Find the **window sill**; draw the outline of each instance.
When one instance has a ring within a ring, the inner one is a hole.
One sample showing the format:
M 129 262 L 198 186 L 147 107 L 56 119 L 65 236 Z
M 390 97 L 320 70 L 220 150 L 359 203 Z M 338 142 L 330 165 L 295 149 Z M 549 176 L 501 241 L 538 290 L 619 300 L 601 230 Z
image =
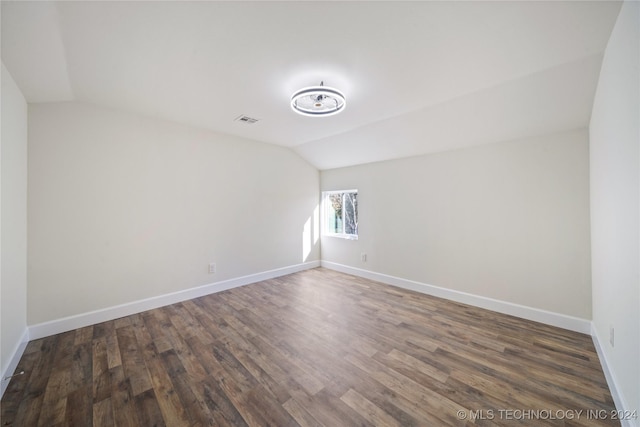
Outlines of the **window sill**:
M 338 238 L 346 240 L 358 240 L 358 236 L 357 235 L 337 234 L 330 234 L 328 233 L 324 236 Z

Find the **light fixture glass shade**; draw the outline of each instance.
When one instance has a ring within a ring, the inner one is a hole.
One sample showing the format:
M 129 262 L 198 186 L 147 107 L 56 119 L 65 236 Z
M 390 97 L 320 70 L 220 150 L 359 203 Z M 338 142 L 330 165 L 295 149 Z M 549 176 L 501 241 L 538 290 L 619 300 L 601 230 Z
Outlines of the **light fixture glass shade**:
M 294 111 L 300 114 L 308 116 L 327 116 L 334 115 L 342 111 L 346 105 L 346 100 L 343 94 L 336 89 L 324 86 L 321 82 L 321 85 L 301 89 L 293 94 L 291 100 L 291 106 Z

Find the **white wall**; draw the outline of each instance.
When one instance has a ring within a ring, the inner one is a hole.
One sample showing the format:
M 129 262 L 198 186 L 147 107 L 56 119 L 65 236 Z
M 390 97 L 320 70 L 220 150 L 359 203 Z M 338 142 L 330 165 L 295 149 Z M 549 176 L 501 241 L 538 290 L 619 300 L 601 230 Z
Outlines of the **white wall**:
M 640 30 L 640 3 L 625 1 L 606 49 L 594 104 L 590 126 L 591 229 L 592 239 L 593 319 L 595 330 L 625 408 L 640 411 L 640 251 L 639 247 L 640 229 L 640 83 Z M 614 347 L 609 342 L 609 327 L 614 327 Z
M 78 103 L 29 105 L 29 260 L 28 321 L 31 325 L 179 291 L 202 285 L 319 259 L 319 243 L 305 249 L 304 229 L 318 203 L 319 172 L 287 149 Z M 209 262 L 217 263 L 217 274 L 207 274 Z
M 331 170 L 321 171 L 321 187 L 323 191 L 355 188 L 359 190 L 359 240 L 351 241 L 322 236 L 322 260 L 448 289 L 584 319 L 591 319 L 588 162 L 588 139 L 586 129 L 569 132 L 520 141 L 499 143 L 437 154 Z M 361 262 L 359 255 L 364 252 L 368 254 L 367 263 Z
M 11 375 L 24 346 L 24 340 L 28 338 L 26 317 L 27 271 L 27 102 L 2 63 L 1 78 L 1 103 L 0 176 L 1 188 L 0 241 L 1 266 L 0 283 L 0 363 L 2 378 L 6 375 Z M 1 391 L 4 392 L 7 382 L 3 380 Z

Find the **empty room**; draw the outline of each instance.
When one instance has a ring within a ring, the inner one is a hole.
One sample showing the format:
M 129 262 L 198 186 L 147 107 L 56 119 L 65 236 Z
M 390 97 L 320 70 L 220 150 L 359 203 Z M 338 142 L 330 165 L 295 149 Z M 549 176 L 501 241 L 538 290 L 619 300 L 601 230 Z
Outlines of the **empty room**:
M 513 426 L 640 426 L 640 3 L 636 1 L 476 1 L 1 1 L 0 310 L 1 426 Z

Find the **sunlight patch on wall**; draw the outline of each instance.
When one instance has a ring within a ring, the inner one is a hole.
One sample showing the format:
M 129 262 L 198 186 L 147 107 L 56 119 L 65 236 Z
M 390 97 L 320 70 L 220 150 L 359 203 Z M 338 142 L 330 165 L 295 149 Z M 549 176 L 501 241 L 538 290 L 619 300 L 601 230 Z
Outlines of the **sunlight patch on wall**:
M 302 234 L 302 261 L 306 262 L 308 259 L 313 247 L 318 244 L 320 237 L 320 222 L 319 205 L 316 205 L 311 216 L 308 218 L 303 227 Z
M 302 260 L 304 263 L 307 259 L 311 251 L 311 238 L 312 240 L 311 231 L 311 222 L 312 218 L 310 216 L 305 223 L 303 228 L 302 237 L 302 243 L 303 253 Z
M 316 206 L 313 213 L 313 241 L 314 245 L 317 244 L 320 237 L 320 230 L 319 209 L 319 205 L 316 205 Z

